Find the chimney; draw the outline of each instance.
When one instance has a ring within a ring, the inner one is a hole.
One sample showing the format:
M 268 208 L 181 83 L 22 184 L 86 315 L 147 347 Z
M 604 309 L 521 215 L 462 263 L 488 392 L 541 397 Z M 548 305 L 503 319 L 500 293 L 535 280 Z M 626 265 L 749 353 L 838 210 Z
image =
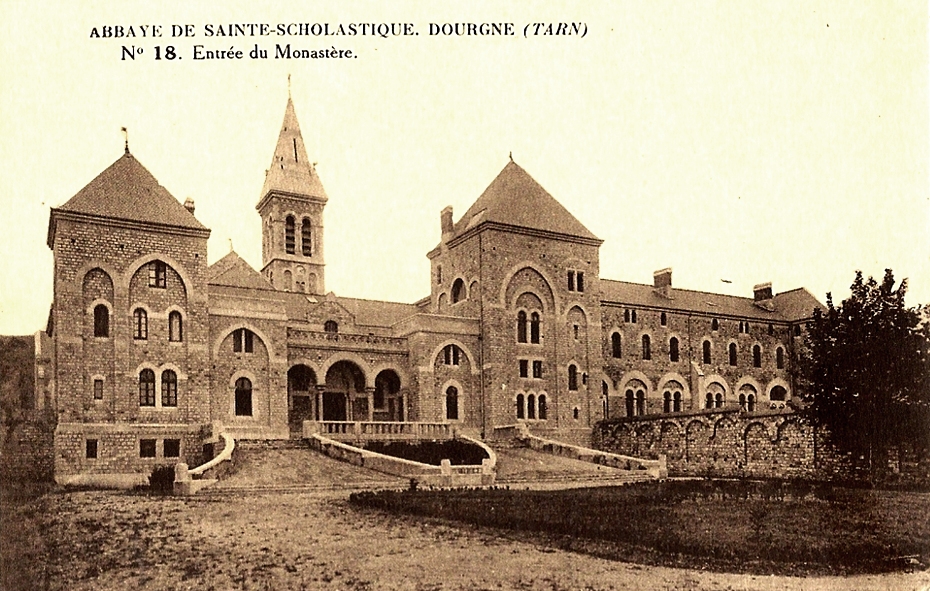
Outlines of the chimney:
M 186 209 L 193 215 L 195 211 L 195 203 L 193 199 L 189 197 L 188 196 L 185 200 L 184 204 L 183 204 Z
M 672 268 L 668 267 L 654 272 L 654 290 L 665 298 L 671 299 L 672 279 Z
M 452 206 L 446 206 L 441 213 L 441 230 L 442 236 L 441 241 L 444 243 L 448 241 L 452 236 L 453 230 L 453 223 L 452 218 L 453 214 L 453 210 Z
M 753 287 L 754 301 L 757 303 L 772 300 L 773 296 L 772 291 L 772 282 L 767 282 L 765 283 L 758 284 Z

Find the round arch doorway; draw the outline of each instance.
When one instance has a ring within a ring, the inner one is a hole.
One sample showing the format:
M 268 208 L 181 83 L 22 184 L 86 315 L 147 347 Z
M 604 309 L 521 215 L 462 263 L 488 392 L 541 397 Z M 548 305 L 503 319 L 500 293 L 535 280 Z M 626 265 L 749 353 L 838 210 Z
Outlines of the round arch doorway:
M 325 389 L 322 398 L 322 421 L 340 421 L 356 420 L 367 420 L 368 412 L 368 400 L 365 387 L 366 382 L 364 373 L 355 363 L 345 360 L 341 360 L 332 365 L 326 373 Z

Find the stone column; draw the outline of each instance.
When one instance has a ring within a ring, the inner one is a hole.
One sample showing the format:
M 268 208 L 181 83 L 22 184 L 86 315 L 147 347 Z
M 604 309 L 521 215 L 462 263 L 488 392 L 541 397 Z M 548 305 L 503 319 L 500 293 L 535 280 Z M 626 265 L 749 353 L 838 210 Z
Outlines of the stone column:
M 324 392 L 326 387 L 325 384 L 317 384 L 315 387 L 316 392 L 315 401 L 315 405 L 314 412 L 315 420 L 319 421 L 323 421 L 322 401 Z
M 374 397 L 375 387 L 366 387 L 367 405 L 367 422 L 373 422 L 374 402 Z

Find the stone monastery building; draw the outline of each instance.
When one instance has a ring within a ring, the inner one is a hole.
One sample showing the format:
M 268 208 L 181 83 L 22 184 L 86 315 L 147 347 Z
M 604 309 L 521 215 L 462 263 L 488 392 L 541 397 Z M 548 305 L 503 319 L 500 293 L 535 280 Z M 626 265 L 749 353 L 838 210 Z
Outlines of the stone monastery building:
M 427 255 L 431 262 L 428 296 L 411 304 L 338 297 L 325 289 L 324 210 L 328 197 L 306 151 L 291 99 L 256 208 L 261 219 L 263 266 L 258 272 L 233 252 L 208 266 L 207 242 L 210 231 L 194 217 L 194 202 L 178 203 L 128 150 L 61 207 L 51 209 L 47 242 L 54 254 L 54 299 L 45 340 L 46 367 L 40 368 L 59 418 L 55 439 L 55 471 L 58 482 L 146 477 L 155 465 L 184 461 L 196 466 L 202 459 L 205 428 L 218 421 L 235 438 L 289 438 L 306 421 L 449 421 L 478 436 L 489 435 L 495 427 L 526 422 L 534 432 L 569 441 L 588 442 L 595 422 L 605 418 L 694 412 L 704 408 L 782 408 L 794 392 L 789 366 L 797 338 L 818 302 L 805 288 L 774 294 L 770 283 L 759 285 L 745 298 L 674 288 L 670 268 L 655 272 L 652 285 L 602 279 L 598 268 L 601 241 L 519 166 L 511 160 L 457 222 L 450 207 L 441 212 L 441 242 Z

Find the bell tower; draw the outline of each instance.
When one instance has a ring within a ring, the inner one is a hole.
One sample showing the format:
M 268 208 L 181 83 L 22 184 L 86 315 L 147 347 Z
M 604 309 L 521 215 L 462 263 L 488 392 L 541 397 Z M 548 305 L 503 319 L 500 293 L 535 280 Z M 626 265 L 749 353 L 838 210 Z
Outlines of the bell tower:
M 262 219 L 262 274 L 276 289 L 311 294 L 325 294 L 324 265 L 323 210 L 328 198 L 313 164 L 308 159 L 292 100 L 289 95 L 283 122 L 270 167 L 267 171 L 259 202 L 256 207 Z

